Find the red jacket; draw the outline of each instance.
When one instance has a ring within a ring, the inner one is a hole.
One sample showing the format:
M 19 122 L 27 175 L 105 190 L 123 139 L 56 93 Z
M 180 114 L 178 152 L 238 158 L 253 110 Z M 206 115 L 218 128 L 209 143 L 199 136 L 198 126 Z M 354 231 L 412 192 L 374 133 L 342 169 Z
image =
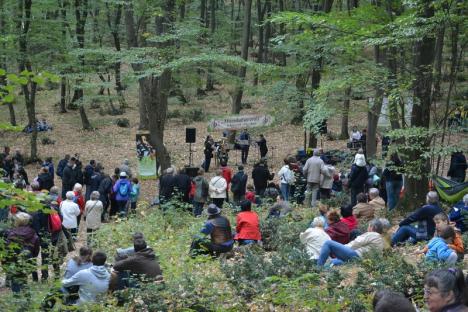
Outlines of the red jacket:
M 355 229 L 358 225 L 358 222 L 355 216 L 353 215 L 345 218 L 341 218 L 341 220 L 340 221 L 348 225 L 348 226 L 351 231 Z
M 236 218 L 236 231 L 238 233 L 234 236 L 236 240 L 242 239 L 249 240 L 261 240 L 261 235 L 259 225 L 259 219 L 257 213 L 252 211 L 243 211 L 238 214 Z
M 229 187 L 232 179 L 232 169 L 226 166 L 227 167 L 221 167 L 222 173 L 223 178 L 226 180 L 227 184 L 227 188 L 229 191 Z
M 79 192 L 74 192 L 74 196 L 76 197 L 76 202 L 74 199 L 74 201 L 79 207 L 82 215 L 85 208 L 85 200 L 82 194 L 78 193 Z
M 329 225 L 325 232 L 329 235 L 331 239 L 338 242 L 342 244 L 346 244 L 349 242 L 350 238 L 350 230 L 347 224 L 344 223 L 340 221 Z

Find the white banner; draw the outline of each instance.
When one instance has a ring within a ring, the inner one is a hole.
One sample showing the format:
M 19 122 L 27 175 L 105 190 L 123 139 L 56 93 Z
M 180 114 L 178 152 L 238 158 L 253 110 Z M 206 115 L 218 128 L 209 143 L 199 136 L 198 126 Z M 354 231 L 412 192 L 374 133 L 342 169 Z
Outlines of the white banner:
M 250 128 L 267 126 L 271 125 L 274 120 L 272 116 L 268 115 L 240 115 L 236 116 L 230 116 L 225 118 L 219 119 L 212 119 L 209 123 L 208 128 L 211 130 L 237 130 L 246 128 Z

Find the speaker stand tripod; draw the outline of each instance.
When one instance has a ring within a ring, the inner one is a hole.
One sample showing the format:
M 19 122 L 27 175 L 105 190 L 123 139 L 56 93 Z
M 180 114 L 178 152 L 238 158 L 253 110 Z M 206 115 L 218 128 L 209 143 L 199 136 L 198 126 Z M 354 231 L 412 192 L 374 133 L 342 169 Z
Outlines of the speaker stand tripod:
M 193 156 L 192 143 L 189 143 L 189 166 L 192 167 L 193 165 Z

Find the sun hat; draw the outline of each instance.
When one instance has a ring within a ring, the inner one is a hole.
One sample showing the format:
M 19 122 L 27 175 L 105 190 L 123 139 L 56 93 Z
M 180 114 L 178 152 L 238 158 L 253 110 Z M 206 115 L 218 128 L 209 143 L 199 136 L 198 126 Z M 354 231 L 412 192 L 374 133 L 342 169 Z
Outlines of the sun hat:
M 221 209 L 214 204 L 210 204 L 207 209 L 207 214 L 210 216 L 217 215 L 221 213 Z

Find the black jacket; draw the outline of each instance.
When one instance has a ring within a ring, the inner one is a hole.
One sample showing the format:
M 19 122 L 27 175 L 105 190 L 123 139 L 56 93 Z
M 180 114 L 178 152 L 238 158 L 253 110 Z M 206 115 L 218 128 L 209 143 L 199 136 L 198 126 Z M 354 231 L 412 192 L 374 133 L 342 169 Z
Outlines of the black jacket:
M 162 272 L 153 250 L 147 247 L 148 248 L 143 249 L 126 258 L 115 263 L 113 267 L 116 271 L 121 272 L 127 271 L 132 274 L 141 275 L 148 278 L 155 278 L 162 275 Z
M 101 180 L 99 184 L 98 191 L 100 194 L 100 200 L 105 206 L 107 202 L 108 204 L 109 199 L 109 195 L 111 191 L 112 187 L 112 179 L 107 175 L 102 175 L 102 176 Z
M 467 163 L 465 155 L 461 152 L 457 152 L 452 154 L 450 164 L 449 170 L 447 175 L 452 178 L 460 178 L 458 179 L 464 180 L 466 175 Z
M 268 169 L 265 165 L 258 165 L 253 169 L 252 173 L 252 177 L 256 191 L 266 189 L 268 182 L 268 181 L 272 179 L 272 177 Z
M 351 170 L 351 172 L 349 178 L 349 187 L 357 189 L 364 188 L 364 186 L 368 178 L 368 173 L 366 167 L 360 167 L 354 164 L 353 163 Z
M 48 173 L 42 173 L 38 175 L 38 181 L 40 188 L 41 189 L 45 189 L 49 191 L 54 186 L 54 182 L 52 176 Z
M 168 199 L 172 197 L 176 183 L 174 175 L 170 174 L 166 174 L 160 177 L 160 185 L 159 194 L 160 198 L 164 198 Z
M 186 174 L 181 173 L 183 174 L 178 174 L 174 177 L 175 185 L 175 186 L 182 195 L 182 199 L 187 202 L 188 200 L 189 194 L 191 187 L 191 178 Z
M 239 195 L 245 195 L 246 191 L 246 187 L 248 176 L 242 171 L 238 171 L 233 177 L 231 181 L 231 190 L 234 194 Z

